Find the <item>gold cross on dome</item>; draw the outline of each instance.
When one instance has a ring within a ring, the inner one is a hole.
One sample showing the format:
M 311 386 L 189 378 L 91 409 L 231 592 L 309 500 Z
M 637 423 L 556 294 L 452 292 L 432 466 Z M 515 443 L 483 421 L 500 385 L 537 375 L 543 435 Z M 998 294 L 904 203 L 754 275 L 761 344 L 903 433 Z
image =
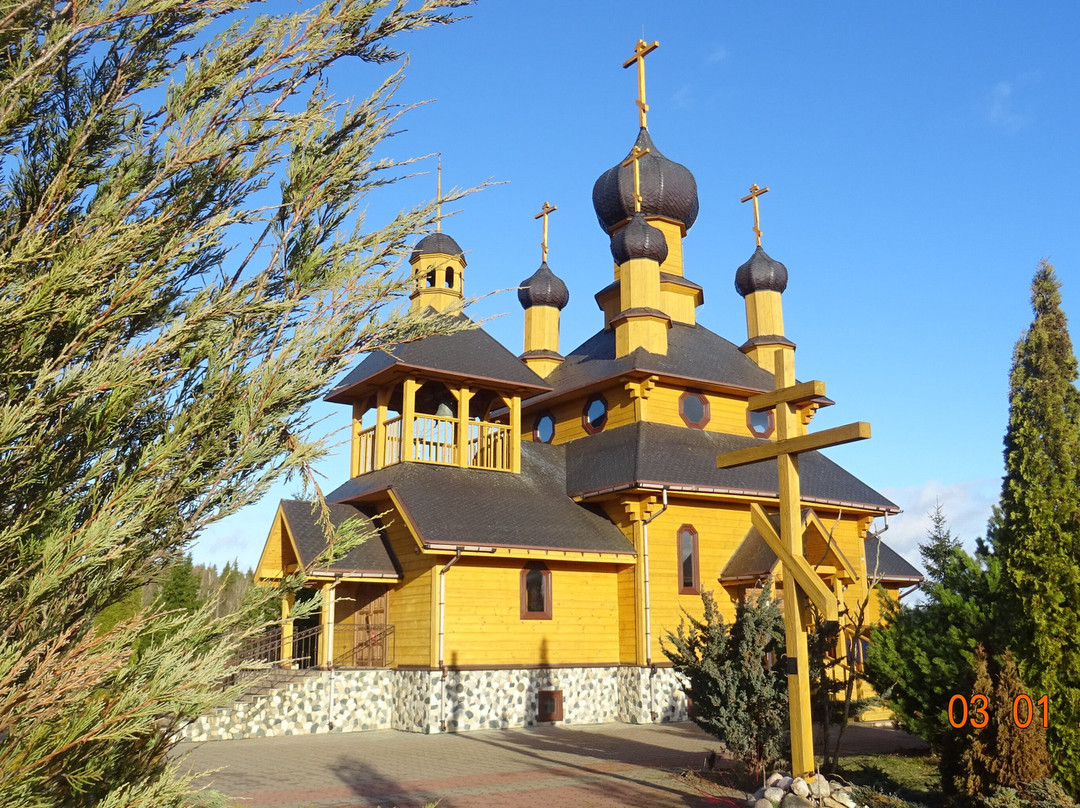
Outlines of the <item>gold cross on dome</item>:
M 749 189 L 750 193 L 739 201 L 744 203 L 752 199 L 753 201 L 754 223 L 753 232 L 755 233 L 757 246 L 761 246 L 762 231 L 760 228 L 760 217 L 758 197 L 769 191 L 769 187 L 761 188 L 755 183 Z
M 635 208 L 635 213 L 641 212 L 642 197 L 640 191 L 640 159 L 651 152 L 648 148 L 642 149 L 635 143 L 628 157 L 620 164 L 624 167 L 633 164 L 634 174 L 634 190 L 633 195 Z
M 542 252 L 542 262 L 546 262 L 548 250 L 548 218 L 551 213 L 557 210 L 557 206 L 550 205 L 547 201 L 545 201 L 540 212 L 535 215 L 534 219 L 543 218 L 543 223 L 542 240 L 541 244 Z
M 635 55 L 623 63 L 623 67 L 626 68 L 637 62 L 638 96 L 636 103 L 639 109 L 639 123 L 640 127 L 646 127 L 646 114 L 649 108 L 646 102 L 645 77 L 644 57 L 658 47 L 658 40 L 648 44 L 642 39 L 638 39 L 634 49 Z
M 441 152 L 438 153 L 437 174 L 437 185 L 436 208 L 436 232 L 441 232 Z

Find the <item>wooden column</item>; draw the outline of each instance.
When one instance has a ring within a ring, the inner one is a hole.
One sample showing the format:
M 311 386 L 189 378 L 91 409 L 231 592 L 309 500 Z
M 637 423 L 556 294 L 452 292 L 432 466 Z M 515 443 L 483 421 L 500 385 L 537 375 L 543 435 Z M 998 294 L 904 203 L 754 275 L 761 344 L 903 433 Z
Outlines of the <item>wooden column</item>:
M 293 622 L 291 615 L 294 603 L 294 593 L 288 592 L 281 598 L 281 614 L 282 624 L 281 643 L 279 655 L 279 661 L 282 667 L 293 667 L 292 654 Z
M 319 642 L 318 663 L 320 667 L 330 667 L 333 662 L 333 656 L 335 597 L 334 584 L 329 582 L 322 585 L 323 600 L 320 612 L 320 622 L 321 628 Z
M 404 381 L 403 388 L 402 417 L 401 431 L 402 435 L 402 462 L 411 461 L 415 458 L 414 444 L 415 410 L 415 401 L 416 393 L 419 388 L 419 382 L 412 378 L 408 378 Z
M 386 425 L 389 399 L 392 393 L 392 388 L 385 388 L 378 391 L 376 398 L 376 419 L 374 435 L 375 446 L 374 469 L 380 469 L 386 465 L 386 448 L 387 436 Z
M 510 471 L 514 473 L 520 473 L 521 469 L 521 395 L 515 395 L 509 401 L 510 447 Z
M 469 467 L 469 405 L 474 393 L 466 387 L 462 387 L 453 391 L 457 400 L 458 410 L 456 429 L 456 465 L 463 467 Z
M 364 409 L 362 405 L 353 403 L 352 411 L 351 449 L 350 470 L 350 477 L 357 477 L 360 473 L 360 434 L 362 430 L 362 417 L 364 413 Z

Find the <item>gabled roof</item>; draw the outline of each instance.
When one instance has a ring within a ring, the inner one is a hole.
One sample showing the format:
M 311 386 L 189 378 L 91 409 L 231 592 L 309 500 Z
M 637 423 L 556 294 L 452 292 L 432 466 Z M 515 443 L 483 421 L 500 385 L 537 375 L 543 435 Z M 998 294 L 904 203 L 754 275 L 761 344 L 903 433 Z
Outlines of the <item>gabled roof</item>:
M 572 351 L 566 358 L 545 380 L 553 392 L 542 394 L 526 402 L 531 406 L 553 397 L 632 372 L 672 377 L 754 393 L 772 390 L 774 385 L 773 376 L 762 369 L 730 342 L 701 326 L 673 323 L 668 332 L 668 353 L 664 355 L 654 354 L 639 348 L 625 357 L 615 358 L 615 329 L 603 330 Z
M 908 583 L 921 583 L 925 577 L 912 565 L 876 536 L 869 536 L 865 539 L 866 561 L 868 574 L 873 577 L 878 577 L 885 581 Z
M 392 490 L 424 545 L 460 545 L 507 548 L 546 549 L 593 553 L 615 553 L 634 556 L 633 546 L 618 528 L 607 519 L 573 502 L 566 494 L 564 447 L 522 442 L 521 474 L 414 463 L 399 463 L 352 479 L 331 493 L 326 499 L 337 502 L 373 501 Z
M 778 562 L 777 556 L 756 527 L 751 526 L 743 540 L 729 559 L 719 578 L 721 583 L 730 583 L 759 579 L 775 572 Z M 804 531 L 805 549 L 812 567 L 825 562 L 837 571 L 843 579 L 852 580 L 859 578 L 858 570 L 848 560 L 835 542 L 830 539 L 829 532 L 811 508 L 804 508 L 801 513 L 801 521 Z M 824 556 L 814 549 L 815 557 L 810 556 L 814 534 L 820 534 L 818 541 L 819 549 L 823 540 L 826 544 Z M 767 516 L 776 533 L 780 534 L 780 513 L 772 513 Z
M 382 381 L 396 374 L 403 375 L 411 371 L 435 378 L 477 381 L 501 391 L 512 391 L 528 396 L 552 389 L 546 382 L 496 340 L 479 327 L 471 327 L 446 335 L 430 336 L 371 353 L 325 396 L 325 400 L 337 403 L 348 403 L 354 400 L 361 386 Z M 462 314 L 462 319 L 472 323 Z
M 358 520 L 358 529 L 361 535 L 368 535 L 367 539 L 349 551 L 345 556 L 330 564 L 315 564 L 316 559 L 326 546 L 326 539 L 319 521 L 315 503 L 299 500 L 282 500 L 280 506 L 285 518 L 287 528 L 300 555 L 300 563 L 309 574 L 314 570 L 338 573 L 369 573 L 396 575 L 400 574 L 394 562 L 392 552 L 372 521 L 351 505 L 329 503 L 331 525 L 336 530 L 348 519 Z
M 757 445 L 766 441 L 758 439 L 662 424 L 639 422 L 608 430 L 567 444 L 566 464 L 567 492 L 571 497 L 586 497 L 628 488 L 668 486 L 676 490 L 735 494 L 775 498 L 778 492 L 776 460 L 768 460 L 728 469 L 718 469 L 715 462 L 718 454 Z M 900 512 L 896 505 L 817 451 L 800 455 L 801 491 L 804 501 L 892 513 Z

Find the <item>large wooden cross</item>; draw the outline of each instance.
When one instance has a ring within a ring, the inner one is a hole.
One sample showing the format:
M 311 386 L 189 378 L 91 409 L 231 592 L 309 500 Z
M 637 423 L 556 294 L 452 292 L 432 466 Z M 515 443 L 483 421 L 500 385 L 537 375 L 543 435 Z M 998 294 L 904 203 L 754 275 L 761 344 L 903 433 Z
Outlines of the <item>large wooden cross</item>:
M 621 164 L 622 167 L 633 165 L 634 187 L 633 195 L 635 208 L 635 212 L 640 212 L 642 207 L 642 196 L 640 190 L 640 159 L 651 152 L 648 148 L 642 149 L 636 143 L 632 148 L 630 154 Z
M 797 777 L 815 770 L 811 717 L 807 638 L 808 604 L 812 602 L 826 621 L 838 621 L 838 601 L 807 561 L 804 552 L 799 465 L 799 455 L 805 452 L 870 438 L 869 423 L 859 422 L 799 436 L 800 409 L 825 396 L 825 383 L 818 381 L 796 383 L 793 353 L 785 349 L 775 353 L 774 391 L 751 397 L 747 407 L 754 412 L 774 410 L 778 440 L 717 456 L 717 468 L 727 468 L 774 458 L 777 462 L 779 488 L 780 532 L 778 536 L 761 505 L 754 503 L 751 507 L 752 523 L 783 564 L 784 589 L 783 594 L 789 695 L 792 771 Z
M 644 57 L 658 47 L 658 40 L 648 45 L 643 39 L 639 39 L 636 44 L 634 50 L 635 55 L 624 62 L 622 67 L 626 68 L 636 62 L 637 66 L 638 90 L 638 97 L 636 104 L 639 109 L 639 125 L 644 128 L 647 120 L 646 114 L 649 108 L 646 102 Z
M 557 210 L 557 206 L 553 206 L 545 201 L 540 212 L 535 215 L 534 219 L 543 218 L 542 239 L 541 245 L 542 251 L 542 262 L 546 262 L 548 250 L 547 241 L 548 243 L 548 216 L 553 212 Z
M 441 152 L 438 153 L 437 172 L 436 219 L 436 232 L 441 232 L 441 220 L 442 216 L 441 211 Z

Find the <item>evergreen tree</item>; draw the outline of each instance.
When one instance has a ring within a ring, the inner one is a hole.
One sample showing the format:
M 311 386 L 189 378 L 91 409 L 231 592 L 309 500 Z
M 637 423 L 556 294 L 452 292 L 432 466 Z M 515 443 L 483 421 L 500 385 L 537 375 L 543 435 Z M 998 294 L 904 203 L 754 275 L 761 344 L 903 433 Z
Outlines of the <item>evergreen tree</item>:
M 946 731 L 944 746 L 939 760 L 943 790 L 959 806 L 971 805 L 976 798 L 992 792 L 996 726 L 995 691 L 990 675 L 987 654 L 981 644 L 975 650 L 971 667 L 971 686 L 966 689 L 959 689 L 959 694 L 966 697 L 964 708 L 956 707 L 954 719 L 959 722 L 964 715 L 963 726 Z
M 955 550 L 961 547 L 960 541 L 951 534 L 943 507 L 938 501 L 933 510 L 928 514 L 931 520 L 931 528 L 928 532 L 927 540 L 920 544 L 920 554 L 929 580 L 939 582 L 943 579 L 946 566 L 952 558 Z
M 163 581 L 160 596 L 160 608 L 167 610 L 179 610 L 193 615 L 205 602 L 200 593 L 200 581 L 194 570 L 193 560 L 189 553 L 168 565 L 168 572 Z
M 1042 709 L 1037 703 L 1038 697 L 1032 698 L 1021 681 L 1014 655 L 1008 649 L 1000 658 L 999 670 L 992 703 L 996 731 L 990 769 L 996 785 L 1015 788 L 1050 777 L 1050 765 L 1043 722 L 1044 717 Z M 1028 704 L 1015 708 L 1017 700 L 1022 694 L 1031 698 L 1030 715 L 1026 712 Z M 1021 721 L 1031 719 L 1028 727 L 1018 726 L 1017 719 Z
M 1080 700 L 1080 459 L 1080 395 L 1076 387 L 1078 369 L 1061 304 L 1060 284 L 1051 265 L 1043 260 L 1034 276 L 1031 300 L 1035 319 L 1016 345 L 1010 377 L 1010 405 L 1004 452 L 1006 473 L 1001 498 L 1000 523 L 990 536 L 1002 567 L 1003 592 L 1008 603 L 1012 632 L 1011 645 L 1019 659 L 1021 675 L 1037 693 L 1048 694 L 1058 715 L 1048 735 L 1060 779 L 1074 795 L 1080 792 L 1080 730 L 1077 726 L 1077 705 Z
M 704 612 L 702 621 L 686 613 L 675 633 L 668 632 L 662 645 L 675 670 L 688 680 L 687 695 L 692 699 L 697 715 L 693 720 L 703 729 L 721 740 L 729 752 L 745 763 L 756 777 L 762 777 L 766 768 L 785 755 L 788 738 L 788 712 L 787 679 L 782 662 L 769 667 L 768 659 L 780 660 L 784 650 L 783 621 L 777 602 L 771 597 L 771 586 L 765 586 L 755 601 L 744 600 L 738 604 L 734 623 L 729 627 L 720 615 L 711 592 L 702 592 Z
M 255 16 L 235 0 L 91 0 L 77 4 L 31 0 L 5 4 L 0 39 L 0 570 L 0 805 L 22 808 L 187 805 L 188 776 L 168 767 L 177 728 L 229 696 L 218 688 L 225 664 L 251 624 L 255 604 L 219 621 L 208 606 L 191 615 L 147 609 L 108 628 L 94 620 L 157 576 L 208 524 L 261 497 L 282 475 L 308 472 L 326 446 L 313 432 L 305 409 L 361 351 L 443 327 L 420 317 L 378 317 L 409 292 L 398 268 L 413 235 L 433 225 L 434 204 L 401 213 L 379 228 L 365 221 L 356 204 L 365 194 L 395 180 L 402 164 L 377 156 L 380 142 L 397 128 L 403 109 L 390 101 L 403 75 L 381 66 L 401 58 L 389 38 L 450 19 L 445 9 L 460 0 L 417 0 L 417 4 L 339 0 L 287 14 Z M 356 63 L 349 92 L 375 70 L 371 93 L 350 107 L 334 100 L 323 77 L 345 60 Z

